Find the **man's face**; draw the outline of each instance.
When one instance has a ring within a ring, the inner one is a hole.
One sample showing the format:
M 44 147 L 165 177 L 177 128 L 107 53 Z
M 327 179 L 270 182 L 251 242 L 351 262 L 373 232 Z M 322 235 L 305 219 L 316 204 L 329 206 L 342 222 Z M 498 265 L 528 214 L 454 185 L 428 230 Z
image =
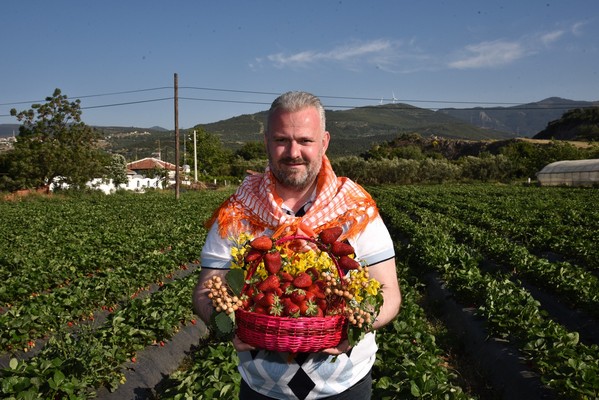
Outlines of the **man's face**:
M 307 188 L 314 183 L 320 170 L 322 159 L 328 146 L 330 137 L 328 132 L 323 132 L 318 111 L 313 107 L 307 107 L 295 112 L 290 112 L 279 110 L 272 115 L 269 123 L 270 129 L 265 138 L 270 167 L 279 184 L 289 189 L 302 190 Z

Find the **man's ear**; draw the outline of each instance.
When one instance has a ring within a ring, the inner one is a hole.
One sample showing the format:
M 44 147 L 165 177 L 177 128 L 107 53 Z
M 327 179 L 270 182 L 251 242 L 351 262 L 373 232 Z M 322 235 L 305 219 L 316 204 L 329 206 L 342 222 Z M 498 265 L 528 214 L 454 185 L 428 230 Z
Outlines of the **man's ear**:
M 328 147 L 330 140 L 330 133 L 327 131 L 326 130 L 323 134 L 323 154 L 328 148 Z

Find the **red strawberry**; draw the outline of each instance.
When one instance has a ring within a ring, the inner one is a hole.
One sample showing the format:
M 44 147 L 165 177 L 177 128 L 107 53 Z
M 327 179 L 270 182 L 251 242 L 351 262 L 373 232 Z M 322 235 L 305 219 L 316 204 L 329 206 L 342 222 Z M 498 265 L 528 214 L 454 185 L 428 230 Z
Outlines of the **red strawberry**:
M 282 260 L 281 255 L 278 251 L 270 253 L 266 253 L 264 256 L 264 263 L 265 267 L 269 274 L 274 274 L 278 273 L 280 269 L 282 264 Z
M 280 299 L 280 303 L 284 306 L 282 307 L 287 307 L 288 305 L 293 303 L 293 301 L 288 297 L 283 297 Z
M 291 302 L 284 307 L 284 315 L 292 317 L 298 317 L 300 313 L 300 309 L 299 306 L 292 302 Z
M 262 252 L 254 249 L 250 249 L 245 255 L 244 257 L 244 261 L 247 263 L 250 263 L 257 260 L 258 259 L 262 256 Z
M 266 294 L 262 292 L 258 292 L 252 297 L 252 301 L 256 304 L 260 304 L 265 295 Z
M 337 241 L 332 244 L 331 249 L 332 254 L 338 257 L 346 255 L 349 255 L 354 253 L 354 249 L 350 244 L 343 242 L 341 242 Z
M 282 281 L 280 287 L 282 291 L 282 292 L 286 293 L 288 290 L 288 289 L 292 284 L 292 282 L 288 281 Z
M 307 288 L 311 286 L 313 282 L 312 279 L 309 274 L 305 272 L 302 272 L 297 275 L 293 281 L 293 285 L 298 288 Z
M 250 245 L 253 249 L 261 251 L 267 251 L 271 249 L 273 245 L 273 242 L 271 238 L 267 236 L 260 236 L 260 237 L 253 239 L 250 243 Z
M 319 282 L 314 283 L 307 288 L 307 291 L 313 293 L 316 298 L 320 299 L 324 299 L 326 296 L 323 290 L 319 284 L 320 280 Z
M 259 314 L 268 314 L 268 310 L 264 307 L 259 305 L 260 304 L 255 304 L 253 308 L 253 312 Z
M 328 245 L 334 243 L 339 237 L 342 233 L 343 231 L 341 227 L 337 226 L 329 228 L 328 228 L 320 232 L 319 237 L 323 244 Z
M 290 273 L 283 271 L 281 271 L 279 275 L 282 281 L 287 282 L 292 282 L 294 278 Z
M 354 259 L 353 259 L 346 255 L 339 257 L 338 263 L 339 261 L 339 266 L 344 270 L 354 270 L 359 268 L 360 267 L 360 263 Z
M 259 283 L 257 287 L 260 291 L 265 292 L 273 291 L 280 286 L 280 280 L 278 276 L 276 275 L 269 275 L 269 276 Z
M 306 270 L 306 272 L 313 278 L 311 279 L 315 280 L 319 279 L 320 275 L 319 271 L 314 267 L 311 267 Z
M 260 300 L 258 304 L 268 309 L 270 307 L 274 305 L 279 303 L 278 295 L 277 297 L 274 293 L 265 293 L 265 294 Z
M 318 308 L 324 312 L 326 312 L 327 308 L 328 308 L 328 304 L 325 299 L 318 299 L 317 298 L 316 303 L 318 307 Z
M 297 289 L 292 292 L 289 296 L 289 297 L 294 303 L 299 305 L 303 302 L 306 297 L 306 291 L 305 291 L 301 289 Z
M 311 291 L 306 291 L 306 293 L 304 299 L 307 301 L 315 301 L 317 298 L 315 293 Z

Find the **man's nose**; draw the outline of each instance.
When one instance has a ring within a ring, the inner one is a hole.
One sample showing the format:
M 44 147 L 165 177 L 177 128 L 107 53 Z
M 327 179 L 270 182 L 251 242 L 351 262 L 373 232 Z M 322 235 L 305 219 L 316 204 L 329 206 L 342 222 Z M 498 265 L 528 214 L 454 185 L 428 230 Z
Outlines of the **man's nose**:
M 300 147 L 298 143 L 294 141 L 290 141 L 288 145 L 287 152 L 288 150 L 288 157 L 295 159 L 296 158 L 300 158 L 301 156 Z

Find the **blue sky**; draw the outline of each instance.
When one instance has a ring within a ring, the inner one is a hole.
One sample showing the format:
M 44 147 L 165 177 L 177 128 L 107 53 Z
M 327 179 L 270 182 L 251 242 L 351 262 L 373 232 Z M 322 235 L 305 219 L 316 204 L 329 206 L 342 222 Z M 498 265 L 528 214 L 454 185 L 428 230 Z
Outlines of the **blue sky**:
M 307 90 L 321 96 L 327 108 L 339 109 L 397 101 L 425 108 L 513 105 L 537 101 L 553 96 L 577 100 L 599 101 L 599 0 L 430 1 L 325 1 L 230 1 L 137 1 L 39 1 L 3 2 L 0 12 L 0 36 L 4 47 L 0 70 L 0 123 L 16 123 L 16 118 L 7 116 L 11 108 L 28 109 L 33 102 L 42 100 L 59 87 L 67 96 L 81 99 L 84 122 L 91 125 L 106 125 L 174 128 L 173 77 L 178 73 L 179 95 L 179 125 L 181 129 L 267 109 L 276 94 L 291 90 Z

